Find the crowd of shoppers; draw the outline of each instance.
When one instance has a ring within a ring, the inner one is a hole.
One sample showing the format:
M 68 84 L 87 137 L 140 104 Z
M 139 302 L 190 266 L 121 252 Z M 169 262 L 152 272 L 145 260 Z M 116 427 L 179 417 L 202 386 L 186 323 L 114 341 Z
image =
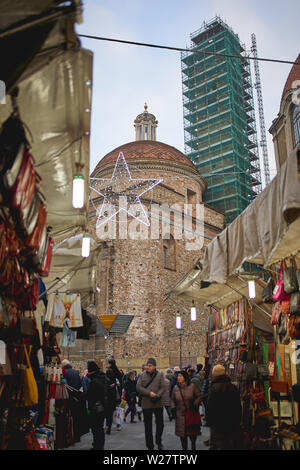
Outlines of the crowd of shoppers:
M 201 435 L 201 424 L 210 427 L 210 439 L 204 442 L 212 450 L 241 449 L 240 435 L 241 407 L 239 392 L 225 372 L 225 368 L 219 364 L 215 366 L 210 375 L 208 370 L 204 370 L 202 364 L 197 364 L 196 369 L 189 365 L 183 369 L 176 367 L 167 369 L 165 374 L 157 370 L 156 358 L 149 358 L 139 374 L 135 371 L 131 371 L 126 374 L 118 368 L 115 359 L 110 359 L 105 373 L 101 364 L 94 361 L 88 361 L 87 367 L 82 376 L 72 366 L 68 360 L 62 361 L 64 382 L 75 391 L 82 394 L 86 403 L 89 420 L 89 426 L 93 435 L 93 450 L 103 450 L 105 446 L 105 434 L 110 436 L 113 421 L 116 422 L 117 430 L 121 430 L 121 421 L 125 422 L 129 414 L 131 423 L 136 423 L 136 416 L 144 422 L 145 444 L 148 450 L 154 450 L 156 445 L 158 450 L 163 450 L 164 408 L 170 421 L 175 420 L 175 435 L 180 438 L 182 449 L 187 450 L 190 441 L 192 450 L 196 449 L 197 436 Z M 153 416 L 155 420 L 155 432 L 153 428 Z M 77 418 L 74 414 L 73 420 Z

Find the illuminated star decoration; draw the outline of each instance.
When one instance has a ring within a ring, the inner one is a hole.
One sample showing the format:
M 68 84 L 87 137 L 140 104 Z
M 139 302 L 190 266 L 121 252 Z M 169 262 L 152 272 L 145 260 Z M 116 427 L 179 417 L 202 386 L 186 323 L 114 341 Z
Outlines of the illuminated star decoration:
M 104 198 L 100 208 L 95 206 L 92 197 L 91 201 L 98 215 L 96 226 L 97 228 L 106 223 L 120 212 L 123 211 L 145 225 L 150 227 L 150 222 L 140 199 L 142 195 L 156 186 L 164 180 L 162 179 L 133 179 L 125 158 L 123 152 L 120 152 L 113 171 L 111 178 L 90 178 L 92 185 L 90 189 Z M 139 207 L 139 211 L 129 206 L 125 208 L 119 205 L 120 197 L 124 197 L 128 203 Z M 111 210 L 111 205 L 116 206 L 112 214 L 108 209 L 108 205 Z M 106 185 L 104 189 L 98 187 Z

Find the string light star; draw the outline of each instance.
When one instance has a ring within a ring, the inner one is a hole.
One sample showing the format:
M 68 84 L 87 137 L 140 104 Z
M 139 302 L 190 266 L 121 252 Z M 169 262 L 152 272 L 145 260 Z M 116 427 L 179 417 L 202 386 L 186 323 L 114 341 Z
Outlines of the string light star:
M 163 179 L 133 179 L 130 172 L 128 165 L 124 156 L 123 152 L 120 152 L 116 161 L 111 178 L 90 178 L 91 184 L 90 189 L 103 198 L 102 203 L 100 207 L 96 207 L 92 197 L 91 201 L 98 215 L 96 225 L 97 228 L 106 223 L 120 212 L 123 211 L 145 225 L 150 227 L 150 223 L 146 212 L 140 198 L 146 193 L 163 181 Z M 128 208 L 128 203 L 131 204 Z M 114 206 L 113 210 L 110 209 Z

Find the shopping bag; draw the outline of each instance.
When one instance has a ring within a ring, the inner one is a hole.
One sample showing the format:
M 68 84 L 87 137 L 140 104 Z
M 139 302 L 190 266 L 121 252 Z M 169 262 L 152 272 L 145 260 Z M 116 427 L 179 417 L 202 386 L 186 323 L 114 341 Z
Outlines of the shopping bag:
M 38 404 L 38 390 L 36 381 L 33 372 L 32 368 L 30 363 L 29 356 L 26 345 L 24 345 L 25 352 L 27 363 L 27 367 L 24 372 L 25 376 L 24 377 L 24 405 L 27 406 L 32 406 Z M 31 347 L 30 345 L 30 349 L 31 351 Z
M 124 411 L 122 407 L 116 407 L 113 414 L 113 423 L 117 425 L 121 425 L 121 424 L 123 420 Z

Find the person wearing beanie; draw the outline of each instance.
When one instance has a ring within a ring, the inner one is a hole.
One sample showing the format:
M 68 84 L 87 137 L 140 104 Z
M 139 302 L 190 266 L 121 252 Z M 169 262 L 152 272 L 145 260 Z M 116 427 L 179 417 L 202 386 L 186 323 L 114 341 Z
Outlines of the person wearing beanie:
M 104 425 L 105 414 L 107 398 L 107 383 L 105 374 L 100 369 L 98 365 L 95 361 L 89 361 L 87 365 L 88 375 L 90 381 L 86 395 L 89 411 L 90 409 L 90 425 L 93 435 L 93 450 L 103 450 L 105 442 Z
M 210 450 L 237 450 L 241 449 L 241 442 L 240 438 L 241 434 L 241 404 L 239 391 L 235 385 L 231 383 L 231 379 L 226 373 L 223 365 L 217 364 L 212 371 L 212 375 L 211 384 L 206 407 L 206 418 L 208 426 L 210 426 Z
M 173 413 L 175 416 L 175 434 L 180 437 L 182 448 L 184 450 L 188 450 L 188 436 L 191 441 L 191 449 L 196 451 L 196 443 L 197 435 L 200 433 L 201 425 L 200 415 L 198 411 L 201 401 L 201 394 L 195 385 L 191 383 L 189 373 L 185 370 L 180 370 L 177 375 L 177 384 L 172 391 L 171 402 L 171 406 Z M 199 414 L 199 425 L 191 428 L 186 426 L 185 419 L 185 411 L 193 411 Z
M 198 389 L 201 392 L 205 376 L 205 374 L 203 370 L 203 365 L 201 364 L 197 364 L 197 372 L 191 379 L 191 383 L 194 383 L 195 385 Z
M 148 358 L 146 365 L 146 369 L 139 377 L 136 388 L 138 393 L 142 398 L 142 402 L 141 404 L 144 418 L 145 436 L 146 446 L 148 450 L 154 450 L 154 446 L 152 426 L 152 419 L 154 413 L 156 424 L 156 443 L 159 450 L 163 450 L 162 437 L 164 426 L 162 397 L 165 390 L 164 374 L 156 370 L 156 360 L 153 358 Z

